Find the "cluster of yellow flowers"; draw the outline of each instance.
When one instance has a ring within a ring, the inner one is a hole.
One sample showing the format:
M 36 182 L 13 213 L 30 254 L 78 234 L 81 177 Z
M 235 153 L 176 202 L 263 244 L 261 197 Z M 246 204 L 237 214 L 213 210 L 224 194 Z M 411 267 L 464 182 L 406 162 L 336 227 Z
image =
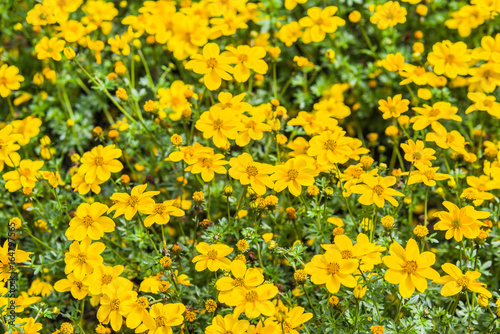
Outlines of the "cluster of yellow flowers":
M 500 184 L 500 104 L 497 100 L 500 83 L 500 33 L 494 34 L 500 11 L 500 1 L 472 0 L 470 4 L 440 0 L 342 1 L 338 8 L 320 0 L 229 0 L 114 2 L 102 0 L 45 0 L 35 3 L 20 0 L 18 8 L 0 3 L 0 10 L 24 17 L 11 30 L 12 41 L 2 37 L 0 56 L 0 128 L 0 186 L 5 189 L 0 204 L 6 240 L 0 251 L 0 329 L 13 334 L 134 333 L 169 334 L 174 333 L 251 334 L 443 332 L 492 333 L 500 328 L 499 244 Z

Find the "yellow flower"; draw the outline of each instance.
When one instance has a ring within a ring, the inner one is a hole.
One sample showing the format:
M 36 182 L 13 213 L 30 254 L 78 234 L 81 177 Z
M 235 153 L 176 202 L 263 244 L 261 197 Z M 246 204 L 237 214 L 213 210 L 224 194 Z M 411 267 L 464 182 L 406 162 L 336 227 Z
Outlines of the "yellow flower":
M 285 164 L 275 166 L 275 172 L 271 177 L 271 179 L 276 181 L 273 189 L 277 192 L 281 192 L 287 187 L 291 194 L 297 197 L 302 193 L 302 186 L 310 186 L 314 184 L 314 177 L 318 175 L 313 166 L 307 160 L 300 158 L 293 158 L 288 160 Z
M 172 30 L 173 34 L 167 43 L 167 47 L 173 54 L 176 59 L 183 60 L 197 53 L 200 47 L 204 46 L 206 44 L 209 33 L 209 28 L 207 25 L 207 20 L 200 20 L 195 18 L 191 15 L 185 15 L 182 13 L 178 12 L 173 15 L 172 20 L 173 25 Z M 181 10 L 194 8 L 199 3 L 193 3 L 191 8 L 181 8 Z M 173 12 L 176 12 L 175 3 L 173 7 Z
M 245 97 L 246 93 L 242 93 L 234 96 L 228 92 L 219 92 L 218 97 L 219 103 L 213 106 L 219 107 L 223 110 L 230 109 L 229 111 L 233 111 L 236 113 L 235 117 L 240 117 L 241 114 L 246 111 L 249 112 L 252 110 L 252 106 L 248 103 L 243 101 L 244 97 Z
M 93 270 L 95 271 L 91 274 L 86 276 L 83 282 L 84 285 L 88 285 L 89 292 L 93 295 L 101 295 L 105 286 L 107 286 L 117 280 L 121 281 L 121 285 L 130 284 L 130 281 L 122 277 L 118 277 L 124 272 L 124 267 L 121 265 L 117 265 L 113 267 L 109 266 L 100 265 Z
M 240 122 L 241 126 L 236 139 L 236 144 L 241 147 L 244 147 L 249 144 L 251 140 L 261 140 L 263 137 L 265 132 L 271 131 L 271 126 L 264 123 L 266 117 L 264 113 L 256 112 L 252 117 L 248 117 L 244 115 L 240 115 Z
M 344 259 L 339 251 L 335 249 L 329 249 L 324 254 L 316 255 L 312 258 L 311 262 L 307 263 L 304 269 L 307 274 L 311 275 L 311 280 L 315 285 L 326 284 L 326 287 L 330 293 L 337 293 L 339 290 L 341 285 L 352 288 L 356 285 L 356 280 L 352 274 L 358 269 L 358 261 L 354 259 Z
M 115 145 L 109 145 L 105 147 L 101 145 L 95 147 L 89 152 L 85 152 L 82 157 L 81 160 L 82 165 L 78 168 L 78 174 L 85 175 L 85 183 L 92 184 L 97 179 L 100 181 L 106 181 L 111 177 L 111 173 L 115 173 L 121 171 L 123 167 L 122 163 L 116 159 L 122 156 L 122 150 L 118 148 L 115 148 Z
M 50 38 L 50 41 L 48 37 L 44 37 L 35 45 L 35 50 L 38 59 L 44 59 L 51 58 L 56 61 L 60 61 L 62 58 L 61 53 L 63 50 L 66 42 L 64 40 L 60 40 L 56 37 Z
M 252 188 L 257 194 L 261 195 L 265 194 L 267 188 L 273 189 L 274 184 L 269 175 L 274 172 L 274 166 L 262 163 L 254 162 L 252 157 L 249 153 L 244 153 L 235 158 L 231 158 L 230 163 L 229 175 L 233 178 L 240 181 L 241 185 L 246 185 L 250 184 Z
M 229 314 L 224 317 L 217 315 L 212 321 L 212 325 L 208 326 L 205 331 L 206 334 L 219 334 L 223 333 L 240 334 L 245 334 L 250 324 L 248 320 L 238 320 L 238 315 Z
M 479 283 L 477 279 L 482 275 L 477 271 L 467 271 L 464 275 L 458 267 L 450 263 L 444 263 L 441 267 L 448 275 L 443 276 L 438 279 L 435 278 L 433 282 L 444 285 L 441 289 L 441 295 L 447 297 L 452 296 L 467 290 L 481 294 L 489 298 L 492 298 L 492 294 L 486 289 L 486 284 Z
M 54 284 L 54 289 L 58 292 L 63 292 L 70 291 L 72 296 L 76 299 L 81 300 L 87 296 L 89 288 L 88 284 L 86 282 L 87 276 L 84 280 L 76 279 L 75 274 L 72 273 L 68 275 L 68 278 L 61 279 Z
M 252 70 L 259 74 L 265 74 L 268 70 L 268 64 L 261 58 L 264 58 L 266 54 L 265 49 L 261 47 L 251 47 L 247 45 L 241 45 L 236 48 L 227 45 L 226 50 L 222 55 L 234 59 L 230 64 L 235 64 L 233 76 L 237 82 L 246 82 L 249 78 Z
M 423 183 L 427 186 L 432 187 L 436 186 L 436 181 L 440 181 L 452 178 L 447 174 L 437 173 L 438 167 L 430 167 L 426 165 L 416 165 L 417 170 L 411 172 L 410 177 L 409 175 L 408 185 L 419 183 Z M 409 173 L 402 173 L 402 175 L 406 175 Z
M 2 64 L 0 67 L 0 96 L 4 98 L 10 95 L 12 91 L 18 90 L 20 87 L 20 82 L 24 82 L 24 77 L 19 74 L 19 69 L 15 66 L 10 66 L 6 64 Z
M 397 54 L 388 54 L 385 59 L 383 59 L 381 63 L 383 67 L 389 71 L 394 72 L 400 71 L 400 70 L 404 68 L 405 60 L 403 56 L 400 52 L 395 53 Z
M 298 3 L 303 4 L 307 2 L 307 0 L 285 0 L 285 8 L 288 10 L 293 10 L 297 5 Z
M 22 188 L 29 188 L 33 189 L 36 184 L 37 178 L 36 176 L 39 170 L 43 167 L 44 163 L 43 161 L 33 161 L 28 159 L 26 160 L 21 160 L 16 170 L 5 173 L 3 176 L 4 181 L 6 181 L 5 188 L 10 192 L 14 192 Z
M 22 146 L 29 144 L 30 139 L 38 135 L 40 131 L 40 127 L 42 123 L 41 119 L 37 118 L 33 116 L 29 116 L 22 120 L 16 120 L 11 123 L 14 129 L 13 133 L 20 134 L 22 135 L 22 138 L 18 138 L 17 142 Z
M 173 333 L 172 328 L 173 327 L 182 325 L 184 321 L 183 313 L 185 312 L 186 308 L 182 303 L 171 303 L 167 304 L 157 303 L 150 308 L 149 315 L 152 321 L 146 321 L 136 329 L 136 333 L 141 333 L 147 330 L 151 333 L 162 334 L 169 334 Z M 132 313 L 128 315 L 134 317 Z
M 281 42 L 285 43 L 286 46 L 289 47 L 299 39 L 303 34 L 302 30 L 298 22 L 291 22 L 291 23 L 283 25 L 279 31 L 278 36 Z M 287 2 L 290 1 L 290 0 L 287 0 Z
M 234 70 L 229 64 L 234 63 L 234 59 L 220 54 L 220 49 L 218 45 L 214 43 L 208 43 L 203 48 L 203 53 L 192 55 L 190 61 L 185 66 L 186 69 L 192 69 L 195 73 L 204 74 L 204 83 L 209 90 L 217 90 L 221 85 L 221 79 L 231 81 L 233 77 L 229 74 L 232 74 Z
M 223 166 L 229 163 L 228 161 L 224 160 L 224 154 L 215 154 L 212 152 L 204 154 L 200 154 L 200 155 L 196 163 L 190 166 L 186 167 L 185 171 L 191 171 L 191 173 L 196 174 L 201 173 L 202 180 L 206 182 L 211 181 L 214 177 L 215 173 L 220 174 L 226 174 L 227 172 L 226 168 Z
M 500 85 L 500 69 L 498 64 L 492 63 L 487 63 L 481 65 L 478 67 L 471 68 L 469 72 L 471 76 L 468 80 L 469 84 L 469 89 L 473 91 L 482 91 L 488 93 L 492 93 L 495 91 L 496 87 Z
M 277 313 L 282 313 L 279 315 L 280 319 L 276 315 L 270 319 L 274 324 L 278 326 L 277 332 L 262 332 L 271 334 L 280 332 L 278 330 L 282 323 L 286 333 L 295 334 L 299 334 L 298 330 L 301 328 L 304 323 L 312 319 L 313 315 L 312 313 L 305 313 L 305 308 L 297 306 L 293 307 L 285 307 L 280 300 L 277 306 Z M 266 327 L 271 326 L 266 321 Z
M 0 130 L 0 173 L 4 168 L 5 164 L 11 167 L 17 167 L 21 159 L 20 155 L 16 152 L 21 146 L 15 143 L 22 137 L 22 135 L 13 133 L 14 128 L 11 124 L 7 124 L 4 128 Z
M 353 185 L 351 188 L 352 193 L 361 194 L 358 200 L 362 205 L 372 205 L 374 202 L 378 207 L 383 208 L 386 200 L 394 206 L 398 206 L 398 202 L 392 197 L 397 196 L 404 196 L 404 194 L 391 188 L 397 181 L 396 177 L 392 176 L 383 177 L 379 176 L 373 176 L 369 174 L 362 174 L 361 178 L 364 184 Z
M 334 164 L 347 162 L 352 153 L 352 149 L 349 145 L 353 139 L 345 136 L 346 132 L 341 130 L 338 126 L 334 131 L 325 131 L 318 135 L 313 137 L 309 142 L 310 146 L 306 153 L 310 156 L 316 156 L 319 163 L 322 164 L 334 163 Z
M 34 318 L 23 318 L 17 317 L 14 322 L 15 325 L 23 324 L 25 325 L 20 326 L 16 326 L 16 328 L 13 327 L 13 329 L 12 334 L 36 334 L 40 333 L 39 331 L 43 328 L 42 324 L 38 323 L 36 323 Z M 15 329 L 18 328 L 22 328 L 22 332 L 21 332 Z
M 74 190 L 79 192 L 82 196 L 83 195 L 87 194 L 91 189 L 94 193 L 98 194 L 101 192 L 101 188 L 102 187 L 98 186 L 106 181 L 102 181 L 97 178 L 93 181 L 95 182 L 89 183 L 85 182 L 85 175 L 76 174 L 72 176 L 71 181 L 72 181 L 71 186 Z
M 202 132 L 204 138 L 211 138 L 216 146 L 220 148 L 225 146 L 229 139 L 236 139 L 240 125 L 239 120 L 231 109 L 226 109 L 224 110 L 219 107 L 214 106 L 208 111 L 204 112 L 196 123 L 196 129 Z
M 429 63 L 433 66 L 434 72 L 439 75 L 444 74 L 450 78 L 454 78 L 458 75 L 467 75 L 469 70 L 467 63 L 472 59 L 466 44 L 463 42 L 452 43 L 449 39 L 442 42 L 439 42 L 433 45 L 433 51 L 429 53 L 428 58 Z
M 485 111 L 489 114 L 497 118 L 500 118 L 500 103 L 496 102 L 495 96 L 489 96 L 483 93 L 479 92 L 470 92 L 467 96 L 470 100 L 474 102 L 474 104 L 467 108 L 465 112 L 467 114 L 477 110 L 481 111 Z
M 230 264 L 231 272 L 235 278 L 234 279 L 228 276 L 223 277 L 218 280 L 216 284 L 217 289 L 219 292 L 218 298 L 221 303 L 224 303 L 230 306 L 237 306 L 233 294 L 236 288 L 241 287 L 247 290 L 250 290 L 260 285 L 264 282 L 264 277 L 259 269 L 253 268 L 248 269 L 243 261 L 235 260 Z
M 108 39 L 108 43 L 111 47 L 111 51 L 119 55 L 123 55 L 126 56 L 130 54 L 130 47 L 128 43 L 130 42 L 130 39 L 127 33 L 126 33 L 121 36 L 119 35 L 115 35 L 115 38 L 110 38 Z
M 490 18 L 491 12 L 484 6 L 480 6 L 466 5 L 461 7 L 459 11 L 450 13 L 451 18 L 444 22 L 446 26 L 451 29 L 458 29 L 459 35 L 462 37 L 467 37 L 471 34 L 471 30 L 476 28 Z
M 100 300 L 100 306 L 97 312 L 97 318 L 101 323 L 106 324 L 111 323 L 111 328 L 115 331 L 119 331 L 123 324 L 123 316 L 127 316 L 130 312 L 133 304 L 137 298 L 137 292 L 132 291 L 133 284 L 130 281 L 129 285 L 117 280 L 103 288 L 103 294 Z
M 169 200 L 162 203 L 157 203 L 149 207 L 144 213 L 149 215 L 144 221 L 144 225 L 147 227 L 151 226 L 154 223 L 161 225 L 167 224 L 170 220 L 170 216 L 181 217 L 185 215 L 184 211 L 174 206 L 176 200 Z
M 164 160 L 167 161 L 172 161 L 177 162 L 182 160 L 189 165 L 191 165 L 197 162 L 199 158 L 203 157 L 205 155 L 209 155 L 214 150 L 208 147 L 205 147 L 197 142 L 190 146 L 181 147 L 179 151 L 173 152 Z
M 470 239 L 476 238 L 479 234 L 480 228 L 483 224 L 479 219 L 485 219 L 489 217 L 491 213 L 484 211 L 476 211 L 472 206 L 468 206 L 461 208 L 450 202 L 444 200 L 443 205 L 447 208 L 448 212 L 444 211 L 435 212 L 434 216 L 439 218 L 439 220 L 434 226 L 434 230 L 446 230 L 445 238 L 449 241 L 453 236 L 456 241 L 462 241 L 463 237 Z
M 0 282 L 6 282 L 10 278 L 12 273 L 11 264 L 11 260 L 10 256 L 14 255 L 14 261 L 12 262 L 19 263 L 25 262 L 31 260 L 29 256 L 34 253 L 28 252 L 23 251 L 17 248 L 20 246 L 16 244 L 15 250 L 11 250 L 9 244 L 8 239 L 4 243 L 3 247 L 0 247 Z
M 432 124 L 439 123 L 438 121 L 442 119 L 447 120 L 452 120 L 460 122 L 462 121 L 462 118 L 455 114 L 458 112 L 458 108 L 451 106 L 451 104 L 447 102 L 436 102 L 432 107 L 428 105 L 424 105 L 423 107 L 417 107 L 413 108 L 419 115 L 413 117 L 409 120 L 413 123 L 413 130 L 417 131 L 422 130 Z
M 110 199 L 115 203 L 110 209 L 109 207 L 108 213 L 116 210 L 116 211 L 113 217 L 114 218 L 124 215 L 126 220 L 131 220 L 135 215 L 138 211 L 146 214 L 150 208 L 150 207 L 154 205 L 154 200 L 151 198 L 159 193 L 159 191 L 152 191 L 144 192 L 148 185 L 146 184 L 136 186 L 131 190 L 131 194 L 123 193 L 114 193 Z
M 245 313 L 246 317 L 251 318 L 257 318 L 262 314 L 266 316 L 274 316 L 275 310 L 274 304 L 270 300 L 278 294 L 278 289 L 274 284 L 268 283 L 270 284 L 263 284 L 249 290 L 243 287 L 238 287 L 233 290 L 232 296 L 232 300 L 235 306 L 234 313 L 237 314 Z M 241 262 L 240 260 L 235 262 Z
M 300 19 L 299 22 L 300 26 L 306 28 L 302 37 L 303 42 L 307 44 L 313 42 L 320 42 L 324 40 L 327 33 L 333 33 L 337 30 L 338 26 L 342 26 L 345 25 L 345 20 L 337 16 L 334 16 L 338 8 L 334 6 L 328 6 L 323 9 L 317 7 L 309 8 L 307 12 L 308 16 Z
M 103 258 L 99 255 L 105 250 L 105 245 L 100 242 L 91 243 L 91 239 L 87 237 L 80 242 L 74 241 L 70 246 L 69 251 L 65 255 L 65 261 L 66 265 L 65 270 L 65 274 L 74 273 L 76 280 L 83 280 L 86 275 L 92 273 L 96 267 L 102 264 Z
M 272 321 L 273 318 L 269 318 L 264 321 L 264 324 L 261 319 L 256 325 L 250 325 L 246 333 L 249 334 L 275 334 L 280 333 L 279 325 Z M 293 332 L 292 332 L 294 334 L 298 334 Z
M 115 231 L 115 223 L 109 217 L 101 216 L 108 210 L 107 206 L 98 202 L 96 202 L 91 204 L 85 203 L 80 204 L 77 209 L 74 216 L 69 223 L 70 225 L 65 234 L 69 240 L 74 240 L 81 241 L 87 236 L 92 240 L 98 240 L 103 237 L 104 233 L 109 233 Z
M 31 297 L 32 295 L 46 297 L 50 295 L 54 290 L 53 286 L 50 283 L 42 281 L 42 279 L 40 278 L 36 278 L 31 284 L 30 288 L 28 289 L 28 293 Z
M 196 263 L 195 268 L 198 271 L 202 271 L 207 268 L 211 271 L 218 271 L 219 269 L 230 270 L 231 261 L 225 256 L 229 255 L 234 249 L 224 244 L 214 244 L 210 245 L 204 242 L 200 242 L 196 247 L 197 251 L 202 254 L 194 257 L 192 261 L 194 263 Z
M 434 132 L 427 133 L 425 139 L 426 141 L 435 142 L 436 145 L 444 149 L 450 148 L 456 152 L 461 154 L 468 158 L 469 154 L 465 149 L 466 142 L 464 137 L 457 131 L 455 130 L 447 132 L 446 128 L 438 123 L 434 123 L 432 126 Z
M 413 163 L 417 166 L 420 165 L 424 165 L 431 166 L 432 164 L 430 160 L 434 160 L 437 158 L 433 154 L 436 152 L 433 149 L 424 147 L 424 142 L 420 140 L 414 141 L 410 139 L 407 144 L 403 143 L 401 146 L 405 153 L 404 158 L 408 161 Z
M 383 113 L 382 117 L 385 119 L 388 119 L 392 117 L 397 118 L 403 113 L 409 109 L 408 106 L 410 103 L 410 101 L 406 99 L 402 99 L 402 95 L 397 93 L 393 98 L 389 97 L 385 100 L 379 100 L 379 110 Z
M 407 12 L 406 8 L 400 6 L 399 2 L 395 1 L 387 1 L 382 5 L 378 5 L 376 8 L 375 13 L 371 16 L 370 21 L 375 24 L 377 24 L 377 27 L 382 30 L 395 26 L 399 23 L 406 23 L 406 18 Z
M 393 242 L 390 247 L 390 255 L 382 257 L 383 263 L 389 268 L 384 275 L 385 280 L 392 284 L 398 284 L 400 293 L 403 298 L 407 298 L 411 297 L 416 289 L 423 293 L 427 288 L 427 279 L 438 279 L 441 275 L 431 267 L 435 262 L 435 254 L 431 252 L 426 252 L 420 253 L 417 242 L 413 239 L 409 239 L 405 250 L 398 242 Z
M 360 259 L 360 270 L 364 272 L 372 270 L 375 265 L 382 263 L 381 254 L 386 248 L 370 242 L 368 236 L 362 233 L 359 233 L 357 239 L 357 243 L 353 245 L 353 244 L 349 237 L 345 235 L 341 235 L 335 236 L 334 240 L 335 244 L 333 245 L 321 245 L 322 248 L 326 250 L 334 249 L 340 252 L 343 259 Z

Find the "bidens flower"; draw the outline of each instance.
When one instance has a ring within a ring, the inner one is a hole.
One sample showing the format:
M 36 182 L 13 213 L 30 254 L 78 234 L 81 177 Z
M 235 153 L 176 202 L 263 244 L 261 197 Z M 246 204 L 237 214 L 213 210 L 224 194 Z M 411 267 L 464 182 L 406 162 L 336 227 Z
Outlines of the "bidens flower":
M 381 208 L 384 206 L 386 200 L 394 206 L 398 206 L 398 202 L 392 197 L 397 196 L 404 196 L 404 194 L 391 188 L 397 181 L 396 177 L 392 176 L 383 177 L 379 176 L 373 176 L 369 174 L 362 174 L 361 178 L 364 184 L 355 185 L 351 187 L 351 191 L 356 194 L 361 194 L 358 200 L 362 205 L 370 205 L 374 204 Z
M 302 193 L 302 186 L 310 186 L 314 184 L 314 177 L 318 175 L 318 172 L 310 164 L 307 160 L 300 158 L 291 158 L 283 165 L 275 166 L 275 172 L 271 177 L 271 179 L 276 181 L 273 189 L 277 192 L 281 192 L 287 187 L 291 194 L 297 197 Z
M 65 234 L 68 239 L 80 241 L 88 236 L 92 240 L 98 240 L 103 237 L 104 233 L 114 232 L 115 224 L 111 218 L 102 216 L 108 209 L 107 205 L 97 202 L 96 202 L 91 204 L 85 203 L 80 204 L 77 209 L 74 216 L 69 223 L 70 225 Z
M 345 20 L 337 16 L 334 16 L 338 8 L 334 6 L 328 6 L 323 9 L 316 7 L 310 8 L 307 12 L 308 16 L 301 19 L 299 21 L 300 26 L 306 28 L 302 37 L 303 42 L 307 44 L 313 42 L 320 42 L 324 40 L 327 33 L 333 33 L 337 30 L 338 26 L 342 26 L 345 25 Z
M 486 211 L 477 211 L 471 206 L 467 206 L 459 209 L 456 205 L 448 201 L 444 201 L 443 204 L 448 210 L 448 212 L 444 211 L 435 212 L 434 216 L 439 218 L 439 221 L 434 225 L 434 229 L 439 230 L 446 230 L 445 238 L 450 240 L 453 236 L 456 241 L 462 241 L 463 237 L 470 239 L 476 238 L 479 234 L 480 228 L 483 224 L 479 219 L 485 219 L 489 217 L 490 213 Z
M 19 69 L 15 66 L 10 66 L 6 64 L 2 64 L 0 67 L 0 96 L 4 98 L 10 95 L 12 91 L 20 89 L 20 82 L 24 82 L 24 77 L 19 74 Z
M 204 83 L 209 90 L 217 90 L 221 85 L 222 79 L 229 81 L 233 80 L 231 75 L 234 70 L 229 64 L 236 62 L 233 57 L 229 57 L 220 54 L 220 49 L 218 45 L 214 43 L 208 43 L 203 48 L 203 53 L 192 55 L 190 61 L 185 66 L 186 69 L 190 69 L 199 74 L 204 74 Z
M 78 168 L 78 174 L 85 175 L 85 183 L 92 184 L 97 178 L 101 181 L 106 181 L 111 177 L 111 173 L 115 173 L 120 171 L 124 168 L 120 161 L 116 160 L 122 155 L 121 149 L 115 148 L 115 145 L 109 145 L 105 147 L 101 145 L 95 147 L 89 152 L 85 152 L 82 157 L 81 160 L 82 165 Z
M 116 211 L 113 218 L 115 218 L 125 214 L 125 219 L 130 220 L 134 217 L 137 212 L 138 211 L 146 214 L 150 211 L 150 207 L 154 205 L 154 200 L 151 198 L 159 193 L 159 191 L 152 191 L 144 192 L 148 185 L 146 184 L 136 186 L 131 190 L 131 194 L 123 193 L 114 193 L 110 199 L 115 203 L 110 209 L 109 207 L 108 213 Z
M 195 268 L 198 271 L 202 271 L 207 268 L 211 271 L 218 271 L 219 269 L 230 270 L 231 261 L 225 256 L 229 255 L 234 249 L 224 244 L 214 244 L 210 245 L 204 242 L 200 242 L 196 247 L 197 251 L 202 254 L 193 258 L 192 262 L 196 263 Z
M 435 254 L 431 252 L 426 252 L 420 253 L 417 242 L 413 239 L 409 239 L 405 250 L 398 242 L 393 242 L 390 247 L 390 255 L 382 257 L 383 263 L 389 268 L 386 272 L 384 277 L 386 281 L 392 284 L 398 284 L 400 293 L 403 298 L 408 298 L 412 296 L 416 288 L 418 291 L 423 292 L 427 289 L 427 278 L 437 280 L 440 276 L 438 272 L 431 268 L 435 261 Z
M 492 298 L 492 294 L 486 289 L 486 284 L 480 283 L 476 280 L 482 275 L 477 271 L 467 271 L 464 275 L 458 267 L 454 265 L 449 263 L 442 264 L 442 269 L 449 275 L 446 275 L 434 280 L 433 282 L 444 285 L 441 289 L 441 295 L 447 297 L 455 295 L 464 290 L 468 290 L 474 292 L 484 295 L 489 298 Z

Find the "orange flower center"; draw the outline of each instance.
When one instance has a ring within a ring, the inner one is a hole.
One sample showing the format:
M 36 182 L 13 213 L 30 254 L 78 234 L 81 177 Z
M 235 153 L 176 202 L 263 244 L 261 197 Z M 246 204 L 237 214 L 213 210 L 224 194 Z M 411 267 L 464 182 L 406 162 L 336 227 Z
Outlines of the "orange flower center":
M 455 60 L 455 56 L 453 54 L 449 54 L 445 57 L 445 61 L 449 63 L 453 63 Z
M 242 278 L 236 278 L 234 281 L 235 288 L 236 287 L 243 287 L 244 285 L 244 279 Z
M 209 250 L 211 251 L 208 251 L 207 255 L 210 260 L 214 260 L 216 259 L 218 254 L 217 255 L 217 251 L 213 250 Z
M 94 223 L 93 219 L 90 215 L 86 215 L 83 219 L 83 225 L 88 228 L 89 227 Z
M 249 59 L 248 55 L 244 54 L 240 54 L 242 55 L 238 55 L 240 56 L 238 57 L 241 62 L 249 61 L 247 60 Z
M 162 215 L 166 210 L 166 206 L 163 204 L 155 204 L 155 205 L 153 209 L 153 213 L 155 214 Z
M 292 325 L 287 322 L 284 322 L 283 325 L 283 329 L 285 333 L 292 333 L 292 329 L 293 329 Z
M 335 150 L 337 146 L 337 144 L 335 140 L 327 140 L 324 144 L 324 148 L 328 150 Z
M 134 207 L 138 204 L 139 200 L 137 196 L 132 195 L 128 200 L 127 205 L 128 206 Z
M 299 174 L 297 170 L 292 168 L 288 172 L 288 176 L 289 180 L 293 181 L 294 180 L 298 177 Z
M 120 300 L 116 298 L 114 299 L 112 299 L 111 303 L 110 301 L 110 306 L 112 311 L 118 310 L 120 306 Z
M 104 164 L 104 160 L 103 157 L 99 156 L 98 156 L 94 158 L 94 161 L 95 165 L 100 166 L 102 166 Z
M 112 280 L 112 276 L 108 274 L 104 274 L 106 275 L 103 275 L 102 279 L 102 283 L 108 285 L 106 284 L 110 284 Z
M 86 263 L 87 257 L 88 256 L 84 253 L 80 253 L 77 255 L 77 259 L 79 264 L 83 264 Z
M 384 191 L 384 187 L 380 185 L 375 185 L 373 188 L 373 192 L 378 195 L 382 195 Z
M 356 168 L 352 170 L 351 174 L 354 178 L 358 179 L 360 178 L 363 173 L 364 175 L 364 170 L 360 167 L 358 168 Z
M 247 302 L 254 302 L 258 300 L 258 296 L 256 292 L 253 290 L 250 291 L 246 294 L 246 298 Z
M 408 274 L 412 274 L 416 272 L 418 268 L 417 262 L 412 260 L 408 261 L 407 260 L 403 266 L 404 272 L 405 270 Z
M 217 64 L 217 59 L 213 58 L 209 58 L 207 61 L 207 67 L 212 68 L 212 69 L 216 67 L 218 63 Z
M 19 168 L 18 171 L 21 176 L 29 177 L 31 174 L 31 170 L 28 168 Z
M 331 275 L 335 275 L 339 273 L 340 267 L 338 263 L 328 263 L 326 269 L 328 274 Z
M 246 169 L 246 173 L 250 176 L 256 176 L 258 175 L 258 171 L 257 167 L 253 166 L 248 166 Z
M 350 250 L 342 250 L 341 253 L 343 259 L 349 259 L 353 257 L 352 251 Z
M 471 189 L 468 189 L 464 191 L 464 196 L 466 200 L 471 201 L 475 200 L 477 196 L 476 195 L 475 191 Z

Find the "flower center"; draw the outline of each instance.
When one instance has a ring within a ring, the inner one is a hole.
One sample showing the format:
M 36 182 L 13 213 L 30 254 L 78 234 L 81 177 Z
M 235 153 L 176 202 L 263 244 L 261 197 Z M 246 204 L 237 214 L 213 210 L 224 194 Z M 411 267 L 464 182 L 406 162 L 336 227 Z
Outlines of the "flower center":
M 76 285 L 79 290 L 81 290 L 83 286 L 83 283 L 78 281 L 74 281 L 73 284 Z
M 284 322 L 283 324 L 283 328 L 285 333 L 292 333 L 292 329 L 293 329 L 292 325 L 287 322 Z
M 298 173 L 299 174 L 297 170 L 292 168 L 288 172 L 288 176 L 289 180 L 294 180 L 298 177 Z
M 451 224 L 452 224 L 453 227 L 457 228 L 461 227 L 461 223 L 458 219 L 454 219 Z
M 352 251 L 348 250 L 342 250 L 341 253 L 343 259 L 349 259 L 353 257 Z
M 404 272 L 405 270 L 408 274 L 412 274 L 416 272 L 418 268 L 417 262 L 412 260 L 410 261 L 406 261 L 404 265 L 403 266 Z
M 128 200 L 127 205 L 133 207 L 135 207 L 138 203 L 139 200 L 138 197 L 133 195 L 134 196 L 130 196 L 130 198 Z
M 424 175 L 425 176 L 426 176 L 428 180 L 434 180 L 435 176 L 435 172 L 431 170 L 428 170 L 423 173 Z
M 338 263 L 328 263 L 326 269 L 328 274 L 331 275 L 335 275 L 339 273 L 340 267 Z
M 155 208 L 154 206 L 153 211 L 155 214 L 162 215 L 166 210 L 166 206 L 163 204 L 155 204 Z
M 248 61 L 249 58 L 248 55 L 244 54 L 240 54 L 242 55 L 239 55 L 239 60 L 242 62 Z
M 217 60 L 214 58 L 209 58 L 207 61 L 207 67 L 212 68 L 212 69 L 216 67 L 217 65 Z
M 384 191 L 384 187 L 380 185 L 375 185 L 373 188 L 373 192 L 378 195 L 382 195 Z
M 218 254 L 217 255 L 217 251 L 213 250 L 209 250 L 211 251 L 208 251 L 207 255 L 210 260 L 214 260 L 216 259 Z
M 80 253 L 77 255 L 77 259 L 79 264 L 83 264 L 86 263 L 87 255 L 84 253 Z
M 204 167 L 208 167 L 212 166 L 213 161 L 211 160 L 213 159 L 208 158 L 204 158 L 202 161 L 203 168 Z
M 468 287 L 470 280 L 468 277 L 464 276 L 462 276 L 457 280 L 457 284 L 463 288 L 464 289 L 466 289 Z
M 88 228 L 89 227 L 94 223 L 93 219 L 90 215 L 86 215 L 83 219 L 83 225 Z
M 110 284 L 112 280 L 112 276 L 108 274 L 104 274 L 106 275 L 103 275 L 102 279 L 102 283 L 108 285 L 106 284 Z
M 223 121 L 219 119 L 215 120 L 214 119 L 213 126 L 214 130 L 218 130 L 222 128 L 223 124 Z
M 360 167 L 358 168 L 353 169 L 351 174 L 354 178 L 358 179 L 360 178 L 363 173 L 364 175 L 364 170 Z
M 254 302 L 258 300 L 258 296 L 256 292 L 253 290 L 250 291 L 246 294 L 246 298 L 247 302 Z
M 94 158 L 94 161 L 95 165 L 100 166 L 102 166 L 104 164 L 104 160 L 103 157 L 99 156 L 98 156 Z
M 324 148 L 328 150 L 335 150 L 335 149 L 337 146 L 337 144 L 335 140 L 327 140 L 324 144 Z
M 429 111 L 429 116 L 432 117 L 437 117 L 440 113 L 439 109 L 432 108 L 430 112 Z
M 248 166 L 246 169 L 246 173 L 250 176 L 257 176 L 258 174 L 258 170 L 256 166 Z
M 242 278 L 236 278 L 234 281 L 235 288 L 236 287 L 243 287 L 244 285 L 244 279 Z
M 155 322 L 157 327 L 162 327 L 166 326 L 167 322 L 167 320 L 165 316 L 161 315 L 159 315 L 159 316 L 155 318 Z
M 446 59 L 446 62 L 451 63 L 453 63 L 455 60 L 455 56 L 452 54 L 448 54 L 445 59 Z
M 147 308 L 149 306 L 149 302 L 147 298 L 145 297 L 140 297 L 137 299 L 137 303 L 140 307 L 145 308 Z
M 111 310 L 114 311 L 119 309 L 120 305 L 120 300 L 116 298 L 114 300 L 113 298 L 110 304 Z
M 484 105 L 488 108 L 489 108 L 493 107 L 493 101 L 489 99 L 485 99 L 483 102 Z
M 29 177 L 31 174 L 31 170 L 28 168 L 19 168 L 18 170 L 20 175 L 22 176 Z
M 422 158 L 422 154 L 419 152 L 414 152 L 413 155 L 414 160 L 420 160 Z

